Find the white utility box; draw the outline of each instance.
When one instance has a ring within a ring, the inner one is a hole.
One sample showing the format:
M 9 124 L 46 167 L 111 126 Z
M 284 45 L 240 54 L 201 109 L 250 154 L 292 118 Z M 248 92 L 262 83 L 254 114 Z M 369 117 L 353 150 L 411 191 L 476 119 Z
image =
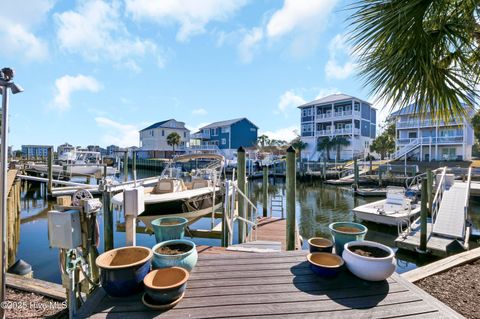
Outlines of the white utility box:
M 48 232 L 50 247 L 66 249 L 73 249 L 79 246 L 81 246 L 82 242 L 80 216 L 80 212 L 77 210 L 68 210 L 63 212 L 55 211 L 48 211 Z
M 124 198 L 123 203 L 125 215 L 137 217 L 140 214 L 145 211 L 144 194 L 144 186 L 140 186 L 132 189 L 125 189 L 123 194 Z

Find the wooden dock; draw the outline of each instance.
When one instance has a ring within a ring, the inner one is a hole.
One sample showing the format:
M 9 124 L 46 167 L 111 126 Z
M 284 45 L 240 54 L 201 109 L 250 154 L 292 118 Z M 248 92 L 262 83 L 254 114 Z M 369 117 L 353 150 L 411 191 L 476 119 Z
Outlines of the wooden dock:
M 382 282 L 369 282 L 359 279 L 344 269 L 338 277 L 331 279 L 324 279 L 313 274 L 306 260 L 306 251 L 258 254 L 231 254 L 209 255 L 200 254 L 198 262 L 191 274 L 185 295 L 175 308 L 164 312 L 153 311 L 142 304 L 140 294 L 124 298 L 111 298 L 100 288 L 95 291 L 78 313 L 79 318 L 247 318 L 318 318 L 322 317 L 337 318 L 464 318 L 453 310 L 397 274 Z

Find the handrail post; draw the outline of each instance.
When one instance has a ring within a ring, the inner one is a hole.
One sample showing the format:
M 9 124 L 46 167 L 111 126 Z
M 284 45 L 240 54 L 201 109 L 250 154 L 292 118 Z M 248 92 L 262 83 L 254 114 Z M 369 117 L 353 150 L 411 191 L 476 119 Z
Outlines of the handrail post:
M 427 173 L 427 192 L 428 204 L 428 208 L 430 215 L 431 217 L 432 215 L 432 210 L 433 192 L 433 174 L 431 170 L 428 170 Z
M 246 170 L 245 149 L 241 146 L 237 151 L 237 166 L 238 172 L 237 170 L 238 178 L 237 176 L 238 189 L 245 195 L 246 179 Z M 246 236 L 246 225 L 242 222 L 238 222 L 238 239 L 239 243 L 244 243 Z M 246 217 L 245 200 L 243 196 L 238 196 L 238 216 L 244 218 Z
M 263 181 L 262 185 L 263 189 L 263 217 L 267 217 L 268 215 L 267 209 L 268 201 L 268 167 L 265 165 L 263 168 Z
M 290 146 L 287 150 L 286 185 L 286 202 L 287 216 L 286 227 L 287 229 L 286 234 L 287 250 L 295 250 L 295 232 L 296 216 L 295 212 L 296 190 L 296 153 L 294 147 Z

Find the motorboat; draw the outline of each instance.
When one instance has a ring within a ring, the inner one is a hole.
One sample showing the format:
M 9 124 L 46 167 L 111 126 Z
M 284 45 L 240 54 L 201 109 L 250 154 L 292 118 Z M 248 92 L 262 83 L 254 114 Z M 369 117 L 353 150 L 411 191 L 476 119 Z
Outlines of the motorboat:
M 97 174 L 101 176 L 104 171 L 104 166 L 102 162 L 101 155 L 99 152 L 74 150 L 60 155 L 57 164 L 52 165 L 52 172 L 55 177 L 89 176 Z M 27 169 L 35 171 L 39 173 L 48 173 L 48 164 L 32 163 L 27 164 Z M 118 173 L 117 167 L 107 166 L 107 175 L 110 176 Z
M 145 211 L 137 217 L 150 229 L 153 220 L 166 215 L 172 216 L 173 215 L 190 219 L 198 218 L 214 211 L 223 205 L 224 195 L 221 185 L 221 176 L 225 160 L 222 155 L 214 154 L 188 154 L 175 157 L 164 169 L 157 183 L 152 187 L 144 187 L 144 193 Z M 119 193 L 112 197 L 112 204 L 119 206 L 123 206 L 123 193 Z M 193 166 L 188 164 L 189 163 L 195 162 L 195 168 L 189 171 L 185 168 Z
M 393 226 L 403 225 L 409 223 L 420 214 L 420 203 L 412 196 L 407 196 L 404 187 L 396 187 L 388 186 L 386 192 L 386 199 L 380 200 L 353 208 L 353 211 L 356 217 L 361 220 L 371 222 Z

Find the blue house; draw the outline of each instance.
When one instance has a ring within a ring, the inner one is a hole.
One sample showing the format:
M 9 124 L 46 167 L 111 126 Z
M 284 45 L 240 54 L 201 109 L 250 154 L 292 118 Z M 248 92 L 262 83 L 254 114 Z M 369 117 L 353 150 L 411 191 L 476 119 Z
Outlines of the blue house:
M 28 158 L 26 159 L 37 158 L 46 158 L 48 153 L 48 149 L 50 148 L 54 149 L 52 145 L 22 145 L 21 149 L 23 157 Z
M 246 118 L 239 118 L 235 119 L 215 122 L 200 128 L 199 132 L 192 135 L 193 140 L 191 144 L 192 149 L 219 151 L 226 157 L 232 157 L 235 152 L 240 146 L 249 147 L 256 145 L 258 134 L 258 127 Z

